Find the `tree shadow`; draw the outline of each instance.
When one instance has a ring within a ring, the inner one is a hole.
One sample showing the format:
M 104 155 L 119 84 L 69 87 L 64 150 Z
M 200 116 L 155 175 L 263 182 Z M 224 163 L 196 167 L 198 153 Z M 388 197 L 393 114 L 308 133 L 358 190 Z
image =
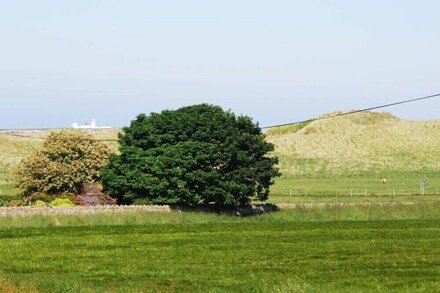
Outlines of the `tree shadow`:
M 278 206 L 269 203 L 267 204 L 258 204 L 241 207 L 219 206 L 214 205 L 210 206 L 202 205 L 204 206 L 184 206 L 174 205 L 170 206 L 172 211 L 185 212 L 196 212 L 211 213 L 221 215 L 236 216 L 245 217 L 262 215 L 263 214 L 276 212 L 280 210 Z

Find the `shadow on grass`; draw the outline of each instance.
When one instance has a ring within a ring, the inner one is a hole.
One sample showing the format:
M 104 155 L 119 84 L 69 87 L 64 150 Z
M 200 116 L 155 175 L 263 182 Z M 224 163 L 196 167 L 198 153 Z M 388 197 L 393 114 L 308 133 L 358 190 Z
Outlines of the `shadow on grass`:
M 188 212 L 197 212 L 212 213 L 222 215 L 237 216 L 246 217 L 251 216 L 255 216 L 268 213 L 276 212 L 280 210 L 278 206 L 273 204 L 257 204 L 244 207 L 239 207 L 217 206 L 214 205 L 210 206 L 192 206 L 194 207 L 186 206 L 170 206 L 173 211 Z

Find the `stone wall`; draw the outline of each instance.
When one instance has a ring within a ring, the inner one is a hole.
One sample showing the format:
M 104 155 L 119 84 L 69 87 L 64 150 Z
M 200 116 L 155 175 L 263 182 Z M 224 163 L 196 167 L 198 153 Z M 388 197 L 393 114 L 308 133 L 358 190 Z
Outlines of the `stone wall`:
M 163 212 L 161 213 L 171 212 L 170 206 L 148 205 L 133 205 L 129 206 L 90 206 L 86 207 L 82 206 L 70 207 L 41 207 L 37 208 L 31 207 L 0 207 L 0 217 L 11 216 L 22 216 L 45 215 L 76 215 L 87 214 L 110 213 L 144 212 Z

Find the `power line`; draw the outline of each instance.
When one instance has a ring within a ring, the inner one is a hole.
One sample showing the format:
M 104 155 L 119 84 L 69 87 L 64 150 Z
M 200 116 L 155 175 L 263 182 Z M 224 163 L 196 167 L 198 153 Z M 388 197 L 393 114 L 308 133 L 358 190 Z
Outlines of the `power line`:
M 261 129 L 267 129 L 284 126 L 295 125 L 306 123 L 314 122 L 315 121 L 344 116 L 363 112 L 380 109 L 394 106 L 408 103 L 440 97 L 440 93 L 436 94 L 417 98 L 415 98 L 401 101 L 382 105 L 365 108 L 358 110 L 351 111 L 343 113 L 340 113 L 333 115 L 326 116 L 299 121 L 280 124 L 261 127 Z
M 40 137 L 28 135 L 13 133 L 4 132 L 0 132 L 1 135 L 9 136 L 13 137 L 24 138 L 40 140 L 44 140 L 47 138 L 45 137 Z M 116 139 L 95 139 L 91 138 L 93 139 L 85 139 L 83 140 L 101 141 L 119 141 Z M 17 131 L 24 131 L 22 130 L 14 130 Z M 43 131 L 42 129 L 41 131 Z
M 6 133 L 1 133 L 2 135 L 15 137 L 33 139 L 40 140 L 44 140 L 47 138 L 45 137 L 38 137 L 34 136 L 26 135 L 12 133 L 8 133 L 4 132 Z M 91 138 L 93 139 L 82 139 L 85 141 L 94 141 L 111 142 L 116 142 L 120 140 L 116 139 L 97 139 Z M 66 140 L 64 139 L 57 139 L 60 140 Z
M 408 103 L 440 97 L 440 93 L 432 95 L 409 99 L 396 102 L 370 107 L 337 114 L 315 118 L 299 121 L 286 123 L 267 126 L 261 127 L 261 129 L 267 129 L 284 126 L 295 125 L 333 118 L 350 115 L 358 113 L 390 107 Z M 23 134 L 9 133 L 12 131 L 45 131 L 57 129 L 61 130 L 72 129 L 70 128 L 23 128 L 21 129 L 0 129 L 0 133 L 4 135 L 32 139 L 44 140 L 45 138 L 41 137 L 37 137 Z M 114 142 L 120 141 L 117 139 L 92 139 L 93 141 Z
M 16 137 L 25 138 L 38 139 L 43 140 L 46 138 L 40 137 L 36 137 L 32 136 L 24 135 L 9 133 L 2 133 L 2 135 Z
M 64 130 L 71 129 L 73 128 L 63 127 L 51 127 L 49 128 L 6 128 L 0 129 L 0 132 L 9 131 L 42 131 L 59 130 Z

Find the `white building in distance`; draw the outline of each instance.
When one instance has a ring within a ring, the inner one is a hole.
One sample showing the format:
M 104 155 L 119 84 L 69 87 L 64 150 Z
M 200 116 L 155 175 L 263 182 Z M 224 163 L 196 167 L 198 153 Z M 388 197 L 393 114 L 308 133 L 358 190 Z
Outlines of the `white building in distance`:
M 93 118 L 90 124 L 85 124 L 73 123 L 72 126 L 73 129 L 110 129 L 113 127 L 107 126 L 97 126 L 96 122 L 97 121 Z

